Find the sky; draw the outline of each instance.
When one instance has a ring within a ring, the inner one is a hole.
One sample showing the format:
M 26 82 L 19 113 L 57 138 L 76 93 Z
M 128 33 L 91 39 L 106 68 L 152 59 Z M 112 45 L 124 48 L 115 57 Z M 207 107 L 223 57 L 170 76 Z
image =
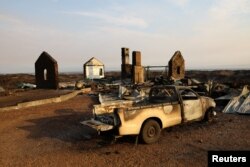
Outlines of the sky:
M 106 70 L 120 70 L 121 64 L 121 48 L 126 47 L 130 49 L 130 58 L 132 61 L 132 51 L 140 51 L 142 56 L 142 65 L 157 65 L 161 66 L 166 65 L 177 49 L 181 52 L 185 60 L 187 69 L 230 69 L 235 68 L 250 69 L 250 0 L 131 0 L 29 0 L 0 0 L 0 73 L 34 73 L 34 63 L 43 51 L 47 52 L 58 62 L 59 72 L 65 72 L 82 71 L 83 64 L 91 58 L 95 57 L 104 63 Z

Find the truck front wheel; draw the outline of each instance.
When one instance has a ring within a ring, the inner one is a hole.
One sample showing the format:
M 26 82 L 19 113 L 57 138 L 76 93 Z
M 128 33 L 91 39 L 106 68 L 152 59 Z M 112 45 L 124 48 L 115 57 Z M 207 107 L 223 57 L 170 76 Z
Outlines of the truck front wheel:
M 210 109 L 209 108 L 205 114 L 204 120 L 208 122 L 212 122 L 214 119 L 216 115 L 216 112 L 212 110 L 214 109 L 211 108 Z
M 140 138 L 144 143 L 149 144 L 156 142 L 160 138 L 161 130 L 159 123 L 157 121 L 150 119 L 151 120 L 147 120 L 143 125 L 140 133 Z

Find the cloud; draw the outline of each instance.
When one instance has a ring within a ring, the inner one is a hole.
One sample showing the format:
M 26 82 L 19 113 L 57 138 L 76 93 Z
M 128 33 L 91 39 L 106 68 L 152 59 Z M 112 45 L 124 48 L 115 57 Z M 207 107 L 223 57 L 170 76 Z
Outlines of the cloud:
M 249 18 L 250 6 L 250 1 L 244 0 L 216 0 L 206 9 L 205 14 L 202 18 L 204 20 L 200 20 L 193 25 L 194 32 L 191 37 L 187 40 L 189 41 L 185 47 L 183 43 L 184 49 L 193 55 L 191 62 L 192 66 L 201 64 L 201 67 L 203 63 L 208 67 L 230 67 L 228 66 L 235 67 L 238 65 L 244 65 L 246 61 L 247 63 L 249 58 L 247 58 L 249 55 L 248 51 L 250 40 Z M 202 54 L 203 58 L 199 59 Z
M 4 22 L 10 24 L 20 24 L 18 25 L 23 24 L 23 21 L 22 21 L 18 19 L 7 15 L 1 14 L 0 15 L 0 22 Z
M 228 18 L 235 16 L 233 15 L 244 14 L 249 14 L 250 12 L 250 1 L 248 0 L 218 0 L 217 2 L 216 0 L 214 6 L 210 9 L 210 13 L 211 17 L 218 19 L 230 19 Z
M 238 37 L 242 34 L 249 34 L 249 24 L 246 24 L 247 21 L 249 21 L 250 7 L 250 1 L 248 0 L 216 0 L 212 5 L 207 11 L 207 17 L 195 25 L 195 30 L 198 30 L 198 32 L 206 33 L 208 36 L 215 37 L 217 36 L 217 39 L 221 37 L 228 39 L 228 38 L 233 36 Z
M 174 4 L 180 7 L 183 7 L 187 5 L 189 1 L 190 0 L 166 0 L 169 1 Z
M 75 15 L 90 17 L 102 20 L 108 23 L 118 26 L 132 26 L 142 28 L 146 28 L 148 25 L 144 19 L 136 17 L 124 15 L 122 16 L 113 16 L 102 13 L 88 12 L 63 12 L 63 13 Z

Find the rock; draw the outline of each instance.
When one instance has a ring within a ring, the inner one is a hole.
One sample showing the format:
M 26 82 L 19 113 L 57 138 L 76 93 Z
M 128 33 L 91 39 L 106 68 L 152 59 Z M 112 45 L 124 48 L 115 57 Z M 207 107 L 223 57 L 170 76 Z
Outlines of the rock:
M 81 89 L 84 88 L 84 82 L 82 81 L 77 81 L 75 84 L 75 88 L 77 89 Z

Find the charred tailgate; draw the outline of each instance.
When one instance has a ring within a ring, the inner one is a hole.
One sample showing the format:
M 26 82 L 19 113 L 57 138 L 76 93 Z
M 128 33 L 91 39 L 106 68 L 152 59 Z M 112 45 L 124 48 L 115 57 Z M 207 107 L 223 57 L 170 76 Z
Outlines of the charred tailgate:
M 86 125 L 97 130 L 98 131 L 107 131 L 112 129 L 115 127 L 112 125 L 106 124 L 96 120 L 92 119 L 90 120 L 82 121 L 81 124 Z

